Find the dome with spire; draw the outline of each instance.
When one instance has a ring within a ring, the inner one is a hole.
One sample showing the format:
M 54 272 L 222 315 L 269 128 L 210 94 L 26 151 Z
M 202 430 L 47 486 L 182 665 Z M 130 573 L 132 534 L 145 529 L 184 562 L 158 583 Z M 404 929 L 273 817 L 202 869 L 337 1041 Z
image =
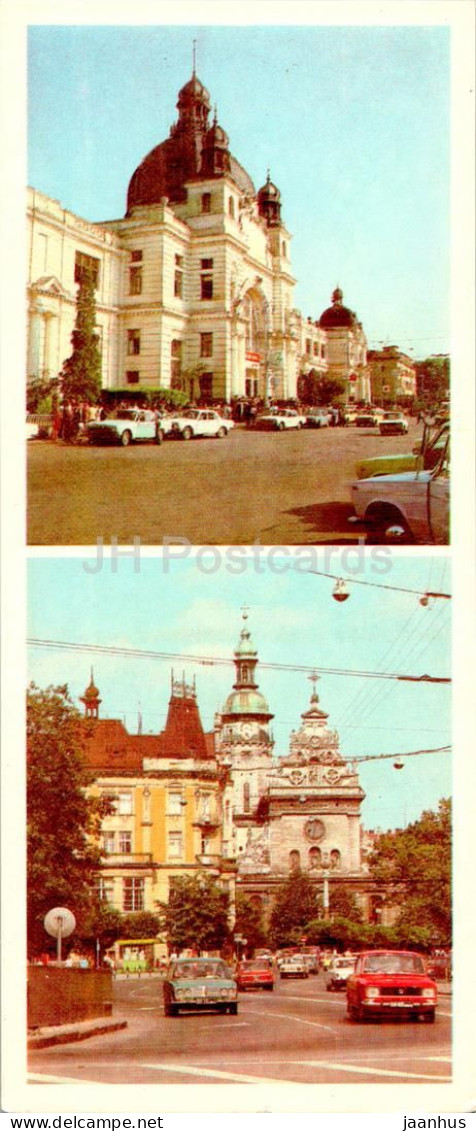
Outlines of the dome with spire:
M 228 138 L 224 130 L 215 122 L 210 127 L 209 118 L 211 108 L 210 95 L 194 72 L 192 77 L 180 90 L 177 103 L 178 119 L 172 126 L 168 137 L 148 153 L 134 172 L 129 183 L 127 198 L 127 216 L 134 207 L 158 204 L 165 196 L 171 203 L 184 201 L 186 197 L 185 183 L 189 180 L 209 175 L 230 175 L 242 192 L 255 196 L 255 188 L 247 172 L 228 151 Z M 220 159 L 213 162 L 211 172 L 207 173 L 211 153 L 220 153 Z
M 268 169 L 266 184 L 259 189 L 257 196 L 259 213 L 266 221 L 268 226 L 279 225 L 281 218 L 281 193 L 275 184 L 271 181 Z
M 340 287 L 336 287 L 331 296 L 332 306 L 326 309 L 322 314 L 319 320 L 319 326 L 323 329 L 352 328 L 357 326 L 358 322 L 356 314 L 349 308 L 343 305 L 343 293 Z
M 101 702 L 99 690 L 94 683 L 93 670 L 91 666 L 90 681 L 82 696 L 81 695 L 80 700 L 84 705 L 86 717 L 97 718 L 99 713 L 99 707 Z
M 236 677 L 233 690 L 228 697 L 223 708 L 222 716 L 253 715 L 259 715 L 268 719 L 272 718 L 267 701 L 258 689 L 255 676 L 255 671 L 258 661 L 258 652 L 251 638 L 247 623 L 248 611 L 246 605 L 242 611 L 243 623 L 239 640 L 234 652 L 236 672 Z

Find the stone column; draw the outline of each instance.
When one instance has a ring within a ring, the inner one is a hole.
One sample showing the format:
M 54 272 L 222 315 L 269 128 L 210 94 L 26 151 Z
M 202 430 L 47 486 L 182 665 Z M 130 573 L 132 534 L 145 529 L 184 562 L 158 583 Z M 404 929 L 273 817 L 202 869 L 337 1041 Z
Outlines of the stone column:
M 53 371 L 51 353 L 52 329 L 52 322 L 55 316 L 51 311 L 44 311 L 44 340 L 43 361 L 42 374 L 46 380 L 52 376 Z
M 27 379 L 40 376 L 40 352 L 41 330 L 41 311 L 34 304 L 29 311 L 28 342 L 28 366 Z

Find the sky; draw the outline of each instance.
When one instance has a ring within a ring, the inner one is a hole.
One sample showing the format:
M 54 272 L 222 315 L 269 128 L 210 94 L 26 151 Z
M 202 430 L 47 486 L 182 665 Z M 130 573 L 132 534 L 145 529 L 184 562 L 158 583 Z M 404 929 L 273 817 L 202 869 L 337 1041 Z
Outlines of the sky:
M 427 6 L 429 26 L 408 26 L 339 24 L 340 5 L 335 5 L 335 26 L 317 23 L 319 5 L 306 5 L 312 22 L 295 25 L 272 23 L 263 4 L 255 6 L 256 23 L 226 27 L 213 22 L 177 24 L 34 24 L 28 30 L 28 183 L 86 220 L 101 221 L 124 216 L 128 179 L 147 153 L 167 137 L 176 116 L 177 94 L 192 74 L 192 42 L 196 39 L 196 71 L 217 107 L 218 120 L 230 137 L 230 151 L 245 166 L 258 190 L 269 174 L 282 193 L 282 218 L 292 234 L 292 269 L 296 277 L 295 306 L 314 321 L 328 306 L 336 284 L 343 289 L 344 303 L 356 311 L 372 348 L 395 343 L 415 359 L 449 351 L 450 263 L 449 201 L 450 177 L 450 32 L 443 4 L 442 26 L 431 26 L 434 5 Z
M 179 546 L 180 561 L 142 554 L 139 559 L 84 556 L 30 558 L 28 565 L 29 639 L 181 654 L 185 659 L 139 658 L 30 646 L 28 677 L 41 687 L 66 683 L 77 706 L 89 681 L 92 664 L 102 701 L 100 716 L 122 719 L 131 733 L 137 733 L 139 711 L 144 733 L 160 731 L 165 725 L 172 667 L 176 678 L 196 679 L 199 710 L 205 730 L 213 729 L 214 713 L 221 708 L 234 682 L 234 667 L 212 661 L 231 660 L 242 628 L 242 606 L 249 606 L 248 625 L 259 655 L 258 682 L 273 714 L 275 753 L 279 758 L 288 752 L 290 732 L 298 727 L 312 693 L 309 672 L 291 670 L 295 666 L 450 677 L 451 600 L 437 598 L 422 607 L 419 596 L 427 591 L 450 593 L 450 562 L 446 553 L 430 557 L 390 551 L 365 557 L 354 548 L 317 554 L 311 562 L 273 551 L 240 558 L 240 574 L 225 548 L 204 549 L 196 555 Z M 341 751 L 346 758 L 434 749 L 451 742 L 451 687 L 447 684 L 422 684 L 321 673 L 317 688 L 321 707 L 329 714 L 329 726 L 340 733 Z M 359 763 L 360 781 L 367 795 L 361 813 L 366 829 L 402 827 L 452 792 L 451 755 L 440 753 L 408 757 L 402 770 L 394 769 L 394 758 Z M 332 596 L 335 581 L 323 573 L 348 578 L 350 597 L 340 604 Z M 206 658 L 207 664 L 187 661 L 187 654 Z M 267 669 L 266 664 L 285 664 L 290 670 Z M 308 573 L 308 564 L 319 573 Z

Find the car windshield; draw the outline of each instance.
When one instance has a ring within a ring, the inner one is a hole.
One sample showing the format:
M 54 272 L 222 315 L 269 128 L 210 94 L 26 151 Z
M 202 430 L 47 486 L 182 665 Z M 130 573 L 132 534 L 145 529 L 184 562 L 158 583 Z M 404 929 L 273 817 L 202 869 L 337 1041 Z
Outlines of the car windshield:
M 130 409 L 119 409 L 109 415 L 108 419 L 115 420 L 131 420 L 135 419 L 136 415 L 136 410 Z
M 179 415 L 181 415 L 186 418 L 196 419 L 196 418 L 200 416 L 200 414 L 199 410 L 195 409 L 189 409 L 184 411 L 184 412 Z
M 224 978 L 228 977 L 228 972 L 224 962 L 220 961 L 205 961 L 196 960 L 176 963 L 172 969 L 171 976 L 174 980 L 198 979 L 210 977 L 219 978 Z
M 397 954 L 389 954 L 371 955 L 366 958 L 363 963 L 363 972 L 368 973 L 398 974 L 405 973 L 411 974 L 416 973 L 421 974 L 425 972 L 424 960 L 419 955 L 405 955 Z

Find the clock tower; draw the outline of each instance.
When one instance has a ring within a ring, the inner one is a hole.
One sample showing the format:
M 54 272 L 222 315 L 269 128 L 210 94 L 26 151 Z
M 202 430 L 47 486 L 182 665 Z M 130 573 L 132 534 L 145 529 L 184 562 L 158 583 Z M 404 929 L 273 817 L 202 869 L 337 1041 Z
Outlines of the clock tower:
M 259 690 L 256 680 L 256 670 L 258 662 L 258 652 L 251 638 L 248 626 L 248 609 L 245 605 L 242 610 L 243 623 L 238 643 L 234 653 L 235 681 L 221 712 L 215 718 L 215 741 L 218 761 L 228 768 L 230 783 L 225 792 L 225 836 L 230 854 L 238 856 L 245 850 L 260 823 L 259 804 L 260 798 L 266 793 L 268 778 L 272 763 L 272 754 L 274 742 L 270 726 L 273 717 L 266 700 Z

